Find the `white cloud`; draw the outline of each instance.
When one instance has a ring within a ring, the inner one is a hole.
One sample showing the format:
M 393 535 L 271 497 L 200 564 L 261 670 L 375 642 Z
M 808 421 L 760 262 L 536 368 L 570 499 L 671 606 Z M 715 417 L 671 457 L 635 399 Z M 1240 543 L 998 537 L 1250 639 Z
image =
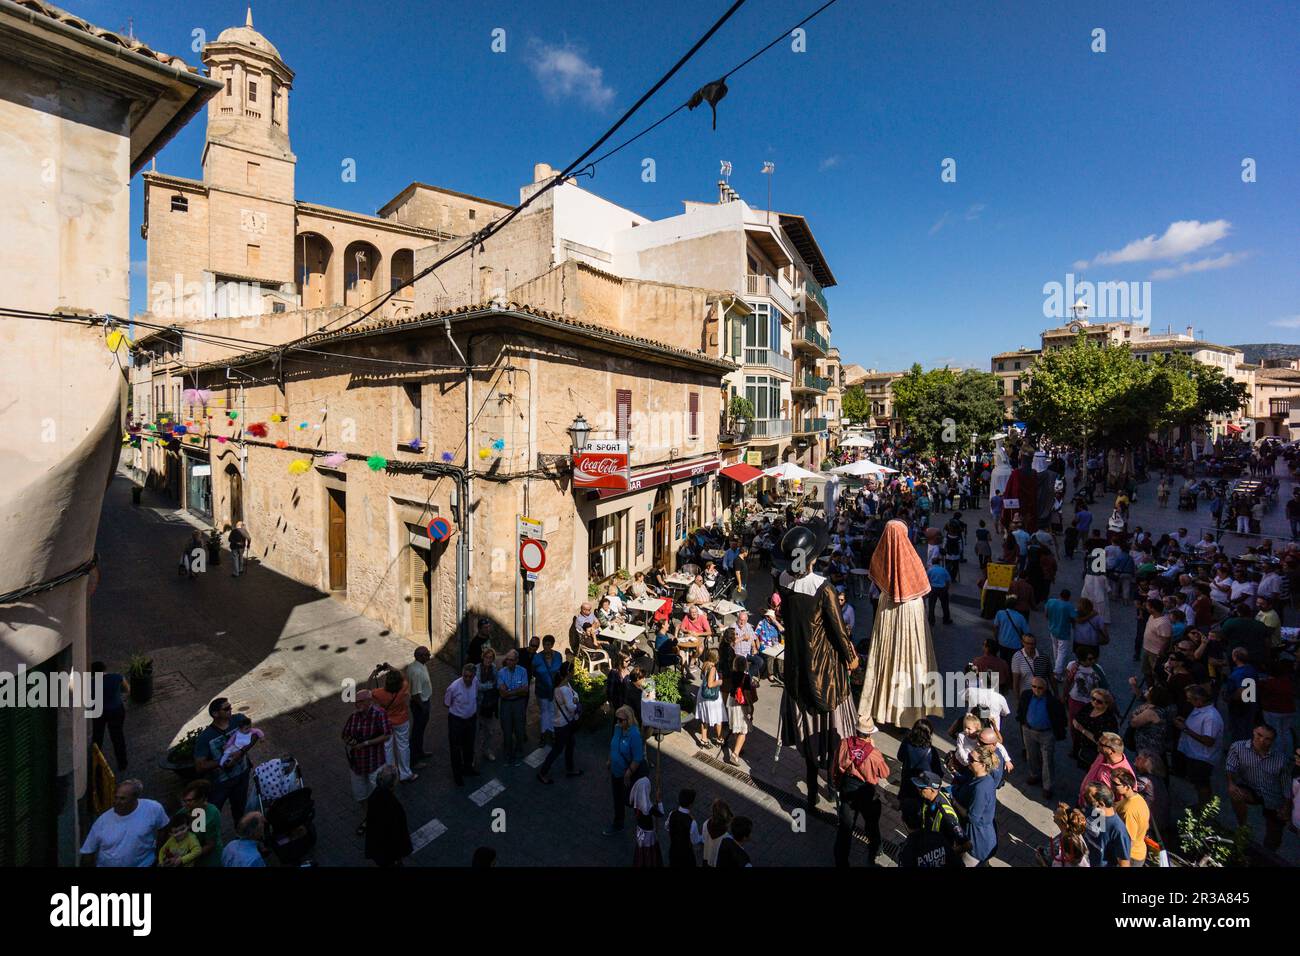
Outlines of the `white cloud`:
M 616 97 L 616 91 L 605 83 L 602 68 L 590 64 L 582 54 L 569 45 L 557 46 L 534 40 L 531 45 L 530 67 L 536 76 L 546 96 L 554 100 L 577 99 L 589 106 L 598 109 L 606 109 Z
M 1182 263 L 1175 267 L 1164 268 L 1156 270 L 1149 277 L 1154 280 L 1170 279 L 1183 275 L 1200 272 L 1227 268 L 1247 258 L 1248 253 L 1226 253 L 1220 256 Z
M 1089 265 L 1088 260 L 1078 260 L 1074 262 L 1073 267 L 1076 271 L 1081 271 L 1087 269 Z
M 936 235 L 939 231 L 951 221 L 953 217 L 951 212 L 945 212 L 942 217 L 933 224 L 928 231 L 928 235 L 932 236 Z
M 1286 328 L 1300 328 L 1300 314 L 1296 315 L 1274 321 L 1270 323 L 1272 326 Z
M 966 220 L 971 221 L 977 220 L 982 212 L 987 208 L 986 204 L 980 203 L 975 203 L 970 206 L 966 212 L 965 216 Z
M 836 168 L 842 164 L 842 157 L 836 153 L 823 159 L 819 162 L 818 169 L 819 172 L 824 172 L 830 169 Z
M 1172 222 L 1160 237 L 1151 234 L 1144 238 L 1132 241 L 1119 250 L 1103 252 L 1092 259 L 1092 264 L 1115 264 L 1159 260 L 1175 260 L 1218 242 L 1231 231 L 1231 223 L 1221 219 L 1204 223 L 1194 220 Z

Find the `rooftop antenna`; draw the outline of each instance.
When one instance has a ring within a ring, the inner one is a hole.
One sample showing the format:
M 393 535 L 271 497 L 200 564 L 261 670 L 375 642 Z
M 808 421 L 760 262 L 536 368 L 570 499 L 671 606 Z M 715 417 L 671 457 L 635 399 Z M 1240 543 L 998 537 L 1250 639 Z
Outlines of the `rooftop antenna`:
M 768 176 L 768 192 L 767 215 L 767 223 L 770 225 L 772 180 L 775 169 L 774 163 L 765 161 L 760 172 Z

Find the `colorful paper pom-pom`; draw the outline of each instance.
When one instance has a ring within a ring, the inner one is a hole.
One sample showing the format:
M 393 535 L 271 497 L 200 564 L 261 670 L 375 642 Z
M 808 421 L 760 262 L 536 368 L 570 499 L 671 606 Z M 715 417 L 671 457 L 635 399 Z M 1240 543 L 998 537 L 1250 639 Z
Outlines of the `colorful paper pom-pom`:
M 267 427 L 265 423 L 253 423 L 247 426 L 247 430 L 249 434 L 255 437 L 266 437 L 267 433 Z
M 275 446 L 280 449 L 284 449 L 288 447 L 288 443 L 285 439 L 280 439 L 275 442 Z
M 303 422 L 299 422 L 297 426 L 298 430 L 306 430 L 310 424 L 304 420 Z
M 224 436 L 216 436 L 216 441 L 221 444 L 225 444 L 228 439 Z
M 454 461 L 454 454 L 449 451 L 445 451 L 441 453 L 441 458 L 443 462 L 450 463 Z
M 183 425 L 175 425 L 172 430 L 173 434 L 178 435 L 182 435 L 186 434 L 187 430 L 187 426 Z
M 270 420 L 273 422 L 281 422 L 285 420 L 285 416 L 277 413 L 270 416 Z
M 332 453 L 323 457 L 322 462 L 326 467 L 335 468 L 341 467 L 346 463 L 347 457 L 345 453 Z
M 491 456 L 491 450 L 486 447 L 479 449 L 478 455 L 480 459 L 485 460 Z
M 504 450 L 505 446 L 504 439 L 495 439 L 491 445 L 492 449 L 499 452 Z
M 378 455 L 373 455 L 367 458 L 367 465 L 370 470 L 375 471 L 385 470 L 388 464 L 388 460 L 382 456 Z
M 414 438 L 407 443 L 409 447 L 413 450 L 417 451 L 422 448 L 422 443 L 420 439 Z
M 289 473 L 297 475 L 307 472 L 310 468 L 310 461 L 305 459 L 299 459 L 292 462 L 289 466 Z
M 227 412 L 227 416 L 232 420 L 237 419 L 239 415 L 238 411 L 231 410 Z

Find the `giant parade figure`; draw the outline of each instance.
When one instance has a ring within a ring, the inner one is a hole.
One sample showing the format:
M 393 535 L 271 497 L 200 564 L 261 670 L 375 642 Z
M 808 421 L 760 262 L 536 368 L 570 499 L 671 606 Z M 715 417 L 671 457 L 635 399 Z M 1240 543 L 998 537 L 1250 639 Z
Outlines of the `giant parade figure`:
M 783 672 L 784 684 L 777 743 L 777 760 L 784 745 L 798 748 L 805 762 L 805 777 L 809 809 L 817 808 L 819 765 L 828 767 L 836 752 L 840 738 L 854 735 L 856 720 L 848 673 L 860 664 L 840 614 L 836 590 L 826 577 L 814 572 L 814 563 L 830 539 L 824 521 L 817 520 L 791 528 L 781 539 L 780 551 L 791 567 L 777 579 L 785 621 Z
M 931 590 L 928 577 L 903 521 L 890 520 L 873 554 L 868 573 L 881 592 L 873 624 L 871 643 L 858 711 L 860 717 L 906 729 L 923 717 L 943 715 L 937 660 L 924 606 L 924 597 Z

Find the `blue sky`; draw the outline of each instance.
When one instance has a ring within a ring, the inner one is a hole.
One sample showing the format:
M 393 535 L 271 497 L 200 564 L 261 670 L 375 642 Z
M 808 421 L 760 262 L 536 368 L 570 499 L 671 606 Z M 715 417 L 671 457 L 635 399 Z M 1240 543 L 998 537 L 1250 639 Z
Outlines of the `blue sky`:
M 807 216 L 840 284 L 829 293 L 833 335 L 845 361 L 883 369 L 951 363 L 987 368 L 992 352 L 1035 344 L 1045 325 L 1043 286 L 1073 273 L 1089 280 L 1151 282 L 1150 319 L 1156 329 L 1192 327 L 1217 342 L 1300 341 L 1300 176 L 1300 106 L 1294 63 L 1300 8 L 1295 2 L 997 3 L 840 0 L 807 27 L 806 53 L 783 42 L 733 77 L 713 132 L 706 110 L 682 114 L 604 164 L 582 185 L 650 217 L 673 215 L 683 199 L 712 200 L 721 158 L 734 163 L 733 186 L 756 207 L 766 202 L 762 162 L 776 163 L 773 207 Z M 538 160 L 561 167 L 605 129 L 725 8 L 726 2 L 498 0 L 373 4 L 263 0 L 254 4 L 254 21 L 296 72 L 290 112 L 299 198 L 371 213 L 414 179 L 513 203 Z M 809 13 L 821 0 L 751 0 L 626 129 L 637 131 Z M 245 20 L 242 2 L 65 0 L 75 13 L 111 30 L 127 28 L 158 48 L 197 62 L 191 31 L 217 32 Z M 160 154 L 159 171 L 198 177 L 204 122 L 196 120 Z M 495 28 L 506 30 L 506 53 L 489 49 Z M 655 159 L 656 182 L 642 182 L 642 159 Z M 956 182 L 941 181 L 941 163 L 956 160 Z M 356 160 L 357 182 L 341 181 L 346 158 Z M 1256 182 L 1241 181 L 1244 158 L 1254 159 Z M 144 305 L 143 276 L 133 283 L 133 308 Z M 1105 29 L 1105 53 L 1093 52 L 1095 28 Z M 132 259 L 145 258 L 136 229 Z M 132 184 L 138 224 L 140 186 Z

